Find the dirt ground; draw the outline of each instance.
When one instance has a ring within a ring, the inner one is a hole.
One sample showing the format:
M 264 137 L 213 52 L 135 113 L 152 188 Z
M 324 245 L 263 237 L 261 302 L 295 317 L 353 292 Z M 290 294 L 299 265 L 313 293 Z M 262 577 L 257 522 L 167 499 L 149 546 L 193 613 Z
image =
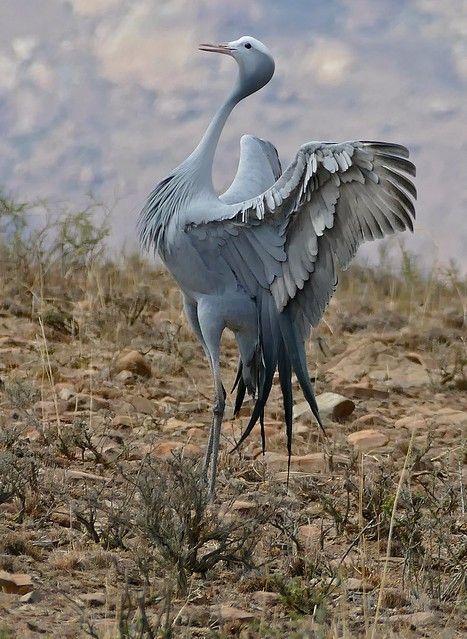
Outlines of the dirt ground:
M 290 479 L 287 484 L 287 460 L 279 388 L 276 379 L 265 419 L 266 452 L 263 456 L 259 429 L 238 452 L 230 452 L 245 426 L 251 405 L 248 401 L 239 419 L 231 420 L 233 396 L 229 396 L 223 434 L 218 487 L 214 503 L 208 503 L 198 478 L 210 420 L 211 377 L 202 350 L 189 332 L 181 313 L 180 295 L 167 276 L 133 262 L 119 268 L 105 265 L 78 285 L 65 276 L 51 285 L 40 301 L 12 281 L 0 297 L 0 638 L 73 637 L 297 637 L 434 637 L 448 639 L 467 636 L 466 593 L 467 539 L 466 498 L 467 363 L 462 283 L 423 283 L 376 276 L 359 267 L 345 277 L 309 347 L 309 367 L 321 405 L 332 405 L 323 412 L 327 438 L 320 433 L 295 383 L 296 417 Z M 223 347 L 223 373 L 226 389 L 234 382 L 237 359 L 234 339 L 226 334 Z

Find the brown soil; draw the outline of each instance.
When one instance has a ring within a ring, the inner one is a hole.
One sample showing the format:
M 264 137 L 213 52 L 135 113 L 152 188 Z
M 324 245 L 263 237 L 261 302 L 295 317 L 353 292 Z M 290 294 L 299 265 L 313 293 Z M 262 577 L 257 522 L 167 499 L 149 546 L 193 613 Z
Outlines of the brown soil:
M 70 293 L 65 279 L 39 307 L 12 288 L 0 302 L 0 572 L 0 638 L 15 637 L 375 637 L 463 637 L 467 631 L 465 589 L 467 546 L 465 437 L 467 420 L 465 326 L 458 298 L 448 291 L 434 305 L 424 289 L 411 295 L 366 278 L 358 268 L 343 284 L 310 344 L 309 366 L 318 394 L 331 391 L 353 400 L 356 408 L 339 422 L 326 417 L 327 440 L 306 412 L 296 419 L 291 480 L 288 486 L 279 388 L 276 380 L 266 417 L 267 453 L 263 458 L 257 429 L 239 452 L 229 453 L 247 422 L 247 409 L 238 420 L 230 420 L 230 407 L 224 424 L 219 480 L 215 503 L 199 509 L 210 530 L 226 529 L 228 539 L 242 542 L 203 573 L 195 562 L 181 568 L 164 553 L 164 546 L 150 525 L 151 507 L 173 523 L 173 494 L 195 513 L 193 496 L 180 490 L 182 480 L 196 493 L 196 460 L 202 458 L 210 420 L 211 378 L 204 356 L 181 316 L 179 293 L 164 274 L 146 271 L 146 283 L 153 294 L 138 299 L 131 273 L 123 272 L 125 294 L 104 274 Z M 225 387 L 234 380 L 237 358 L 233 337 L 225 335 L 223 353 Z M 146 471 L 156 485 L 152 503 L 139 482 Z M 201 559 L 220 545 L 211 537 L 200 550 Z M 295 384 L 295 402 L 304 400 Z M 13 574 L 26 576 L 15 585 Z

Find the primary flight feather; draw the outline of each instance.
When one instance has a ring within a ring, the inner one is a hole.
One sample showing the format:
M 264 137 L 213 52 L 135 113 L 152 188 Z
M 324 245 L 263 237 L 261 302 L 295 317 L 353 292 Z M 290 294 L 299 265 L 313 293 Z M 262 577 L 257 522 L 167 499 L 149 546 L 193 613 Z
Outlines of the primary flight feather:
M 253 37 L 245 36 L 235 41 L 217 45 L 200 45 L 200 49 L 230 55 L 238 64 L 238 76 L 232 91 L 214 117 L 200 143 L 187 159 L 154 188 L 140 216 L 139 229 L 143 247 L 156 251 L 182 290 L 186 315 L 207 356 L 212 370 L 215 392 L 212 422 L 205 460 L 206 477 L 210 468 L 209 491 L 214 491 L 221 427 L 225 404 L 225 392 L 220 375 L 220 338 L 226 326 L 234 332 L 240 354 L 235 412 L 239 411 L 247 391 L 256 397 L 252 415 L 239 443 L 244 441 L 259 420 L 264 445 L 263 417 L 274 374 L 278 370 L 283 398 L 289 460 L 292 446 L 292 375 L 294 371 L 317 422 L 322 426 L 306 363 L 305 342 L 312 327 L 317 325 L 337 284 L 337 267 L 346 268 L 362 242 L 407 229 L 413 230 L 415 188 L 408 176 L 415 176 L 415 169 L 404 146 L 387 142 L 353 141 L 339 143 L 309 142 L 301 146 L 291 164 L 283 172 L 275 146 L 251 135 L 242 136 L 239 166 L 233 184 L 222 196 L 215 192 L 212 180 L 212 167 L 219 138 L 228 116 L 238 102 L 265 86 L 274 75 L 274 61 L 267 47 Z

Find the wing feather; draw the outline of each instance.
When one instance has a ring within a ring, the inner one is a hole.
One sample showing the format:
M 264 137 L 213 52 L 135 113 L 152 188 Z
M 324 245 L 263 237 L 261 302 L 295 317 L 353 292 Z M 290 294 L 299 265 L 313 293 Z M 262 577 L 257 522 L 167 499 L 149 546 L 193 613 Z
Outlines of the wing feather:
M 190 226 L 199 241 L 201 231 L 210 232 L 220 228 L 223 244 L 221 252 L 242 285 L 254 296 L 256 287 L 269 288 L 280 312 L 289 305 L 303 336 L 311 325 L 316 325 L 337 285 L 337 266 L 346 269 L 361 243 L 408 229 L 413 230 L 415 188 L 408 176 L 415 176 L 415 166 L 408 158 L 409 154 L 406 148 L 398 144 L 379 142 L 346 142 L 342 144 L 311 142 L 301 147 L 292 163 L 262 194 L 226 206 L 223 218 Z M 235 238 L 229 230 L 233 227 L 238 231 Z

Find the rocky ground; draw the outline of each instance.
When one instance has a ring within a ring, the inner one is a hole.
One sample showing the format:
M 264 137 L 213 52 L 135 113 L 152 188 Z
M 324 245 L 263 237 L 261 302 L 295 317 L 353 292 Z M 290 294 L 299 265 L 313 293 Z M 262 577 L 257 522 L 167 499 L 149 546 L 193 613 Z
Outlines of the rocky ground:
M 11 281 L 0 299 L 0 637 L 94 637 L 100 639 L 127 637 L 463 637 L 467 631 L 465 587 L 467 558 L 466 475 L 467 379 L 462 283 L 412 283 L 375 276 L 358 267 L 344 282 L 310 344 L 309 361 L 328 436 L 320 434 L 296 386 L 295 431 L 289 484 L 279 389 L 276 381 L 266 417 L 266 452 L 263 456 L 258 430 L 238 452 L 229 453 L 247 422 L 249 403 L 239 419 L 231 420 L 231 405 L 224 424 L 218 490 L 214 503 L 208 503 L 197 479 L 208 431 L 211 382 L 207 362 L 182 319 L 179 293 L 167 277 L 131 261 L 125 267 L 103 266 L 79 282 L 58 278 L 40 300 Z M 224 336 L 223 362 L 226 387 L 234 380 L 237 357 L 233 338 Z

